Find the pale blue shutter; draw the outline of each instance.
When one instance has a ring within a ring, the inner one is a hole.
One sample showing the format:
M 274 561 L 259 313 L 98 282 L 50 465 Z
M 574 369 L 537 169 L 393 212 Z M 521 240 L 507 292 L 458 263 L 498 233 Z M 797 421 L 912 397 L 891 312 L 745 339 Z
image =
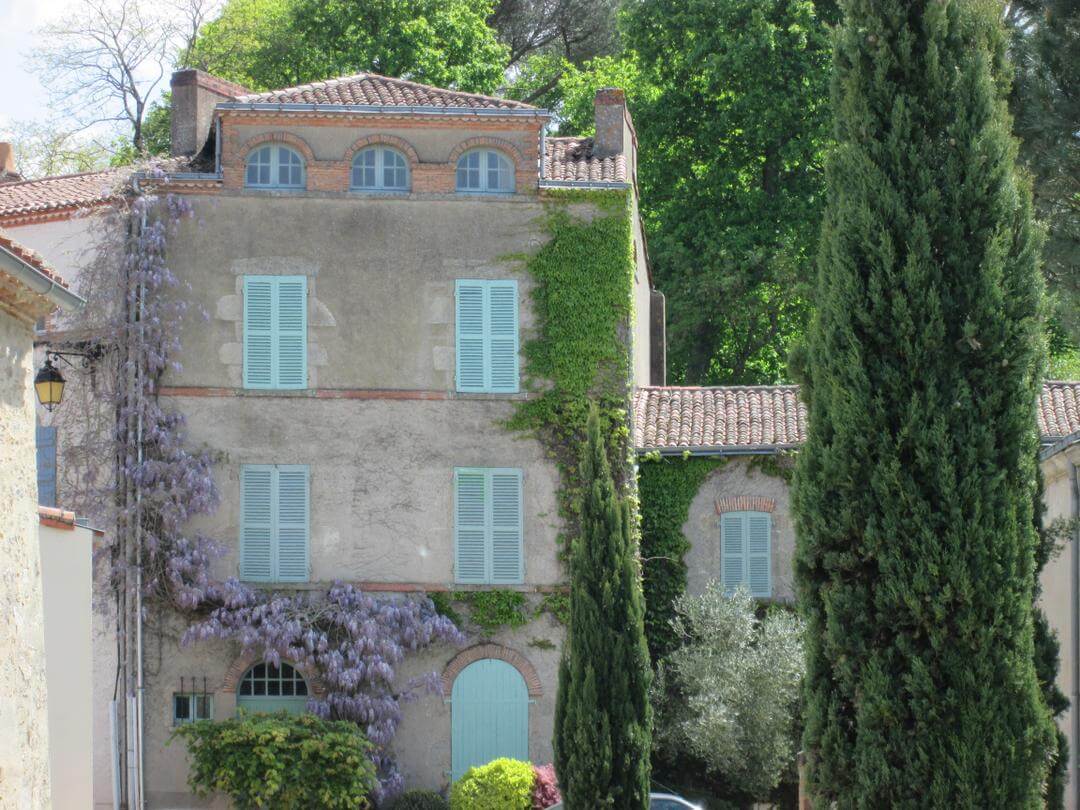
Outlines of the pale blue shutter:
M 743 513 L 726 513 L 721 516 L 721 583 L 725 593 L 732 593 L 745 582 L 744 578 L 746 554 L 745 545 L 745 519 Z
M 279 465 L 276 469 L 277 482 L 276 567 L 276 580 L 282 582 L 307 582 L 309 577 L 309 472 L 307 466 L 291 465 Z
M 451 760 L 452 780 L 456 781 L 471 767 L 483 765 L 501 756 L 529 762 L 528 708 L 529 702 L 527 686 L 519 671 L 509 663 L 495 659 L 483 659 L 466 666 L 455 680 L 451 692 L 452 738 Z
M 245 276 L 243 283 L 244 310 L 243 317 L 243 384 L 245 388 L 264 389 L 273 388 L 273 305 L 275 282 L 273 278 Z
M 481 281 L 457 280 L 456 285 L 456 374 L 457 390 L 463 392 L 485 392 L 486 375 L 485 286 Z
M 489 346 L 490 392 L 514 393 L 519 390 L 518 350 L 518 293 L 516 280 L 488 282 Z
M 746 518 L 747 532 L 746 554 L 747 558 L 747 579 L 750 592 L 754 597 L 771 598 L 771 516 L 766 513 L 749 513 Z
M 457 469 L 455 473 L 455 508 L 454 519 L 455 541 L 455 581 L 464 584 L 483 584 L 487 575 L 486 527 L 488 478 L 483 470 Z
M 523 582 L 522 477 L 520 470 L 492 470 L 490 474 L 491 510 L 491 565 L 489 581 L 495 584 L 517 584 Z
M 240 510 L 240 579 L 248 581 L 265 582 L 271 580 L 273 575 L 272 556 L 274 516 L 273 502 L 274 498 L 274 468 L 269 465 L 243 465 L 240 474 L 241 503 Z
M 56 426 L 45 426 L 37 425 L 36 430 L 38 505 L 50 507 L 56 507 L 57 499 L 56 491 L 57 485 Z
M 285 276 L 276 279 L 275 324 L 275 387 L 282 389 L 303 389 L 307 387 L 307 301 L 306 276 Z

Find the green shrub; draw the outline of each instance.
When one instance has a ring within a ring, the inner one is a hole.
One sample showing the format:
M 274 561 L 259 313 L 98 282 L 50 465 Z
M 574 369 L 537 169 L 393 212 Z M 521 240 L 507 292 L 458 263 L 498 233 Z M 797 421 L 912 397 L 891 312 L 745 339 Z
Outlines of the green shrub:
M 453 785 L 450 803 L 452 810 L 530 810 L 531 798 L 535 771 L 530 763 L 501 757 L 483 766 L 470 768 L 460 780 Z
M 426 790 L 410 790 L 393 800 L 386 806 L 385 810 L 448 810 L 450 806 L 447 800 L 440 794 L 434 791 Z
M 355 724 L 344 721 L 326 721 L 312 714 L 292 715 L 281 713 L 245 715 L 221 721 L 201 721 L 179 727 L 173 734 L 186 742 L 191 763 L 189 783 L 196 795 L 204 798 L 218 792 L 228 796 L 237 808 L 273 807 L 285 810 L 305 810 L 316 807 L 332 810 L 365 810 L 372 806 L 368 798 L 375 783 L 374 767 L 370 758 L 371 744 Z

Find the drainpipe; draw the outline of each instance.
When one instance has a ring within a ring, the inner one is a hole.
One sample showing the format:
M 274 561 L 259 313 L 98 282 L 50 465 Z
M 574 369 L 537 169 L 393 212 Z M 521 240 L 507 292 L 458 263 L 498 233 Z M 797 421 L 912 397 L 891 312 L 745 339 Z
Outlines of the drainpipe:
M 1080 808 L 1080 731 L 1080 526 L 1077 526 L 1072 544 L 1071 587 L 1072 657 L 1072 682 L 1071 696 L 1072 730 L 1069 757 L 1073 765 L 1069 774 L 1069 782 L 1072 786 L 1074 797 L 1074 808 Z M 1069 475 L 1071 486 L 1071 517 L 1075 520 L 1080 517 L 1080 478 L 1077 465 L 1072 461 L 1068 461 Z

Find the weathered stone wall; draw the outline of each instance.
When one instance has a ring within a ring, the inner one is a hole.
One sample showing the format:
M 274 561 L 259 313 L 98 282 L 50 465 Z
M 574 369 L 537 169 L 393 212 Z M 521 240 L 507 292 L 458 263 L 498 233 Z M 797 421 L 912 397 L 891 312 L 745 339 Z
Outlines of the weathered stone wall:
M 0 652 L 0 771 L 0 808 L 14 810 L 34 810 L 51 807 L 49 769 L 43 617 L 37 507 L 32 334 L 31 324 L 0 309 Z

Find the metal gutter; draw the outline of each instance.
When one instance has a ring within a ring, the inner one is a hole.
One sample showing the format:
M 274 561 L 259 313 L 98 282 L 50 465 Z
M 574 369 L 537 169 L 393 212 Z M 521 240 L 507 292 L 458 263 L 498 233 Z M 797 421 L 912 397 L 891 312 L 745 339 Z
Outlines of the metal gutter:
M 1075 444 L 1080 443 L 1080 431 L 1078 431 L 1058 439 L 1050 443 L 1044 443 L 1039 455 L 1039 461 L 1042 462 Z
M 620 181 L 569 181 L 549 180 L 541 179 L 539 182 L 539 188 L 565 188 L 621 190 L 631 189 L 631 183 Z
M 450 117 L 472 116 L 483 117 L 496 117 L 551 118 L 551 113 L 547 109 L 448 107 L 425 105 L 353 105 L 310 103 L 240 102 L 220 102 L 215 106 L 215 110 L 270 112 L 328 112 L 361 115 L 408 114 Z
M 28 263 L 16 254 L 0 245 L 0 267 L 36 293 L 42 295 L 65 310 L 70 311 L 81 309 L 86 303 L 85 299 L 76 294 Z

